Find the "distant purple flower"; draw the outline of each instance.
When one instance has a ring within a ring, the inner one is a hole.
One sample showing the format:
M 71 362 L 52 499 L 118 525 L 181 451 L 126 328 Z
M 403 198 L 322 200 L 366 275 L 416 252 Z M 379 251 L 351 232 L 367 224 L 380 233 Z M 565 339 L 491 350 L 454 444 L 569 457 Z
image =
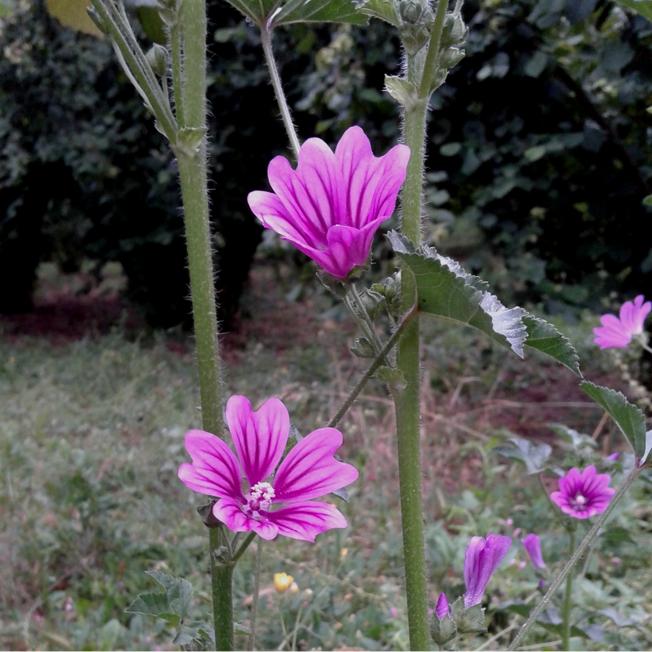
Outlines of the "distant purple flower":
M 190 430 L 185 437 L 185 446 L 193 461 L 179 466 L 178 477 L 187 487 L 199 493 L 220 498 L 213 506 L 213 515 L 231 530 L 237 532 L 253 531 L 267 541 L 279 535 L 313 542 L 317 535 L 329 529 L 347 527 L 345 517 L 331 504 L 312 500 L 337 490 L 355 481 L 359 474 L 353 466 L 337 461 L 333 455 L 342 443 L 342 434 L 334 428 L 320 428 L 301 439 L 290 451 L 271 478 L 286 447 L 290 428 L 288 411 L 280 399 L 270 398 L 255 412 L 247 398 L 235 395 L 228 400 L 225 417 L 236 451 L 236 455 L 218 436 L 199 430 Z M 243 473 L 247 483 L 243 489 Z
M 442 620 L 450 615 L 450 608 L 448 600 L 446 594 L 443 592 L 441 592 L 438 597 L 435 608 L 435 614 L 438 620 Z
M 374 157 L 368 137 L 360 127 L 353 126 L 343 134 L 334 152 L 320 138 L 310 138 L 301 146 L 296 170 L 292 168 L 288 160 L 282 156 L 274 157 L 268 167 L 268 179 L 274 192 L 254 191 L 248 195 L 249 206 L 264 227 L 271 229 L 313 260 L 329 274 L 340 280 L 345 279 L 354 267 L 364 265 L 368 259 L 374 234 L 382 223 L 390 218 L 394 210 L 398 193 L 405 179 L 410 150 L 406 145 L 397 145 L 381 157 Z
M 510 547 L 512 542 L 510 537 L 490 533 L 486 538 L 476 536 L 471 538 L 465 554 L 464 575 L 466 590 L 464 597 L 464 604 L 466 608 L 479 604 L 482 600 L 485 589 L 492 575 L 503 559 Z
M 542 554 L 540 537 L 533 533 L 531 533 L 522 539 L 522 543 L 533 566 L 537 569 L 542 569 L 546 567 Z
M 602 349 L 613 348 L 626 348 L 630 343 L 633 336 L 643 333 L 643 324 L 652 307 L 652 302 L 645 302 L 644 295 L 639 295 L 632 301 L 627 301 L 620 307 L 619 316 L 611 314 L 604 314 L 600 319 L 602 326 L 593 329 L 595 336 L 593 342 Z
M 615 452 L 607 456 L 606 460 L 610 462 L 617 462 L 620 457 L 621 453 L 619 452 Z
M 582 471 L 574 467 L 569 470 L 567 474 L 559 479 L 559 490 L 551 493 L 550 498 L 563 512 L 574 518 L 581 519 L 586 519 L 605 511 L 610 502 L 615 490 L 609 486 L 611 478 L 608 474 L 597 474 L 596 468 L 592 464 Z

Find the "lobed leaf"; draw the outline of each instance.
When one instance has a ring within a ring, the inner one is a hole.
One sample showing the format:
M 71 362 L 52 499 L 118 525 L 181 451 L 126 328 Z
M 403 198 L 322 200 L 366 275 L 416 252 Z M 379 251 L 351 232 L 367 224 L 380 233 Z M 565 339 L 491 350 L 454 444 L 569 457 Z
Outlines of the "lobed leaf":
M 272 18 L 272 26 L 284 25 L 295 23 L 315 23 L 328 22 L 345 23 L 357 25 L 365 25 L 368 21 L 367 16 L 360 12 L 352 0 L 288 0 Z
M 520 357 L 524 357 L 524 347 L 528 346 L 556 360 L 580 377 L 579 358 L 572 344 L 551 324 L 530 314 L 521 307 L 505 307 L 496 296 L 491 293 L 489 285 L 481 279 L 468 273 L 454 260 L 440 255 L 432 248 L 424 247 L 416 252 L 408 241 L 396 232 L 391 232 L 388 236 L 394 250 L 413 272 L 416 280 L 419 307 L 422 312 L 477 328 L 499 343 L 510 348 Z
M 633 448 L 636 458 L 643 463 L 649 451 L 646 446 L 646 426 L 644 413 L 637 407 L 629 402 L 622 393 L 606 387 L 600 386 L 588 381 L 580 382 L 580 387 L 588 396 L 608 413 Z
M 391 0 L 365 0 L 358 6 L 358 10 L 365 15 L 382 20 L 399 29 L 401 22 L 396 10 L 395 5 Z
M 332 22 L 347 23 L 361 25 L 367 23 L 367 16 L 360 12 L 352 0 L 289 0 L 284 3 L 280 0 L 227 0 L 231 5 L 258 25 L 268 24 L 273 27 L 295 23 L 309 23 Z

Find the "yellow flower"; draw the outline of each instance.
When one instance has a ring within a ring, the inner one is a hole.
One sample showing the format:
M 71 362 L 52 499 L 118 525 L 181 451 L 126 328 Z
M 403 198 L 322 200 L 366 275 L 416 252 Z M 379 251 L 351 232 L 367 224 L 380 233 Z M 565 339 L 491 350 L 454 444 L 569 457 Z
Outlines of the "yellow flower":
M 349 552 L 348 548 L 344 547 L 340 549 L 340 558 L 343 559 L 347 557 Z
M 274 573 L 274 588 L 278 593 L 282 593 L 286 591 L 291 588 L 294 582 L 294 578 L 290 575 L 284 572 Z

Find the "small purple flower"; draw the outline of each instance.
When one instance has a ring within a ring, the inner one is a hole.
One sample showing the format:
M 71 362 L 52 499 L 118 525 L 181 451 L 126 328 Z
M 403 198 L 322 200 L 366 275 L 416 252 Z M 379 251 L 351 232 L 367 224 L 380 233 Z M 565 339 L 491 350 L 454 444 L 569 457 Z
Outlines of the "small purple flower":
M 615 452 L 607 456 L 606 460 L 610 462 L 617 462 L 620 457 L 621 453 L 619 452 Z
M 435 614 L 438 620 L 442 620 L 450 615 L 450 608 L 448 600 L 446 595 L 444 592 L 440 592 L 436 603 L 435 610 Z
M 643 324 L 652 307 L 652 302 L 645 302 L 644 295 L 639 295 L 632 301 L 627 301 L 620 307 L 619 316 L 611 314 L 603 314 L 600 319 L 602 326 L 593 329 L 594 335 L 594 343 L 602 349 L 613 348 L 626 348 L 630 343 L 633 336 L 643 333 Z
M 279 535 L 312 542 L 318 534 L 333 528 L 347 527 L 347 520 L 332 504 L 313 500 L 348 485 L 357 479 L 358 473 L 354 467 L 336 460 L 333 453 L 342 445 L 342 434 L 334 428 L 320 428 L 301 439 L 278 466 L 286 446 L 290 428 L 289 413 L 280 399 L 270 398 L 255 412 L 247 398 L 235 395 L 227 403 L 225 418 L 235 447 L 236 455 L 218 436 L 199 430 L 190 430 L 185 437 L 185 446 L 193 462 L 181 464 L 177 476 L 192 491 L 219 498 L 213 507 L 213 515 L 234 532 L 252 531 L 268 541 Z M 243 473 L 247 481 L 243 488 Z
M 511 545 L 512 541 L 510 537 L 490 533 L 486 538 L 476 536 L 471 538 L 465 554 L 464 575 L 466 590 L 464 597 L 464 606 L 469 608 L 480 603 L 487 585 L 492 575 L 505 556 Z
M 611 478 L 608 474 L 597 474 L 596 467 L 592 465 L 581 471 L 574 467 L 569 470 L 567 474 L 559 479 L 559 490 L 551 493 L 550 498 L 562 511 L 573 518 L 586 519 L 605 511 L 610 502 L 615 490 L 609 486 Z
M 268 167 L 268 179 L 274 192 L 254 191 L 248 195 L 249 206 L 264 227 L 271 229 L 313 260 L 329 274 L 340 280 L 345 279 L 354 267 L 364 265 L 368 259 L 374 235 L 381 224 L 392 216 L 398 193 L 405 179 L 410 150 L 406 145 L 396 145 L 381 157 L 374 157 L 368 137 L 360 127 L 353 126 L 343 134 L 334 152 L 320 138 L 310 138 L 301 146 L 295 170 L 284 156 L 274 157 Z
M 522 543 L 526 551 L 531 562 L 535 569 L 544 569 L 546 565 L 543 559 L 541 547 L 540 537 L 533 533 L 531 533 L 522 539 Z

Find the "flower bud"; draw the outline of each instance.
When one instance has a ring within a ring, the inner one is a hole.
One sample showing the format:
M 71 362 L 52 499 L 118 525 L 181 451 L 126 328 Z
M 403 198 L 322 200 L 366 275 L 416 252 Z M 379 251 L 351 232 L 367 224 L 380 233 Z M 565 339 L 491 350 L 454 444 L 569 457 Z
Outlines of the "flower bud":
M 166 48 L 156 43 L 147 51 L 146 56 L 147 60 L 155 74 L 160 77 L 166 76 L 167 68 L 167 52 Z
M 279 593 L 283 593 L 289 589 L 292 592 L 298 592 L 298 587 L 294 581 L 294 577 L 284 572 L 274 573 L 273 581 L 275 590 Z M 296 587 L 293 591 L 293 586 Z

